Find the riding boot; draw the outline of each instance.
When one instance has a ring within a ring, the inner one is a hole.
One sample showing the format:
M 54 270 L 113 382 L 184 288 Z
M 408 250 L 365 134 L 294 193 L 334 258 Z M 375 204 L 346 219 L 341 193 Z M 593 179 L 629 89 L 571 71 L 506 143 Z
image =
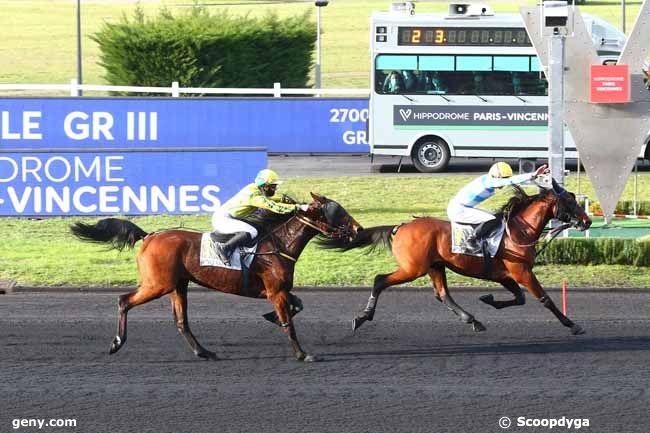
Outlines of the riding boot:
M 497 226 L 501 222 L 496 219 L 492 219 L 484 222 L 478 225 L 474 231 L 473 235 L 469 237 L 473 241 L 478 241 L 482 240 L 488 236 Z
M 230 257 L 232 253 L 237 247 L 245 244 L 250 242 L 251 238 L 249 232 L 236 232 L 229 240 L 222 244 L 217 244 L 217 253 L 220 257 L 220 258 L 226 266 L 230 266 Z
M 230 266 L 229 259 L 229 254 L 227 254 L 223 245 L 219 239 L 224 235 L 216 230 L 215 232 L 210 233 L 210 237 L 213 243 L 213 250 L 221 261 L 223 263 L 227 266 Z

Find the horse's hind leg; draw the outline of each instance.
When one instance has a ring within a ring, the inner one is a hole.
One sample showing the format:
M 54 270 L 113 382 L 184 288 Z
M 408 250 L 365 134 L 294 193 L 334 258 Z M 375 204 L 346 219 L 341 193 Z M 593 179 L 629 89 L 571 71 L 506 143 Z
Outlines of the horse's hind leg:
M 513 299 L 505 301 L 498 301 L 494 300 L 494 296 L 491 294 L 481 296 L 479 299 L 483 302 L 497 309 L 500 309 L 512 306 L 519 306 L 525 304 L 525 298 L 520 286 L 512 279 L 508 278 L 508 279 L 500 281 L 501 284 L 514 295 Z
M 127 312 L 134 307 L 145 303 L 151 300 L 156 299 L 168 293 L 173 290 L 172 288 L 165 290 L 159 290 L 149 286 L 142 286 L 142 285 L 133 292 L 119 296 L 118 301 L 118 310 L 119 316 L 118 321 L 117 334 L 110 346 L 109 354 L 112 354 L 118 351 L 124 344 L 127 338 Z
M 390 274 L 381 274 L 376 276 L 374 281 L 373 288 L 366 307 L 359 316 L 353 319 L 353 331 L 356 331 L 364 322 L 373 320 L 376 307 L 379 296 L 384 289 L 391 286 L 411 281 L 420 276 L 421 275 L 414 275 L 401 268 Z
M 303 304 L 301 299 L 297 296 L 289 292 L 290 311 L 290 317 L 292 318 L 303 310 Z M 277 326 L 281 326 L 281 323 L 276 312 L 274 311 L 262 315 L 266 320 L 277 325 Z
M 179 282 L 177 289 L 171 293 L 171 299 L 174 318 L 178 330 L 188 343 L 192 349 L 195 355 L 201 358 L 212 360 L 217 360 L 217 357 L 215 353 L 207 350 L 197 341 L 190 329 L 187 316 L 187 292 L 188 280 Z
M 462 319 L 466 323 L 471 324 L 474 331 L 479 332 L 483 331 L 486 329 L 483 324 L 474 318 L 474 316 L 467 312 L 456 303 L 450 294 L 448 289 L 446 277 L 445 268 L 441 266 L 435 266 L 430 269 L 428 273 L 433 283 L 436 293 L 436 297 L 451 311 Z
M 307 362 L 313 362 L 319 360 L 316 356 L 310 355 L 304 352 L 299 343 L 293 322 L 291 318 L 290 299 L 289 294 L 287 291 L 280 289 L 276 289 L 269 292 L 268 298 L 274 306 L 281 327 L 283 331 L 288 337 L 297 360 Z

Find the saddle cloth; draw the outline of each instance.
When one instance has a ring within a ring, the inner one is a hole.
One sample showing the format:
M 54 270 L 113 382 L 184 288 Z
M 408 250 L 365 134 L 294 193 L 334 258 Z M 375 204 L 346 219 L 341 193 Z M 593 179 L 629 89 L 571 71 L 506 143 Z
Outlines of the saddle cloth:
M 216 253 L 213 246 L 213 242 L 208 231 L 208 233 L 202 233 L 201 243 L 200 260 L 200 266 L 215 266 L 230 269 L 241 270 L 241 252 L 249 253 L 244 256 L 244 265 L 249 268 L 254 258 L 253 252 L 255 253 L 258 245 L 256 244 L 249 248 L 241 247 L 236 248 L 231 255 L 230 260 L 230 266 L 225 266 Z
M 483 257 L 483 253 L 481 243 L 476 241 L 471 242 L 466 240 L 474 231 L 475 227 L 473 225 L 451 222 L 452 238 L 452 244 L 451 249 L 453 253 L 470 255 L 479 257 Z M 487 243 L 487 249 L 490 256 L 494 257 L 498 250 L 505 230 L 505 225 L 502 220 L 500 227 L 492 232 L 491 236 L 485 239 Z

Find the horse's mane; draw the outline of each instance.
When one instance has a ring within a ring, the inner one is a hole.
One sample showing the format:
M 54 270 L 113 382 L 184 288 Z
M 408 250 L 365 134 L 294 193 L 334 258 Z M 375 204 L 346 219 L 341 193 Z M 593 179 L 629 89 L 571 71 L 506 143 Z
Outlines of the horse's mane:
M 502 206 L 501 209 L 496 212 L 495 216 L 497 220 L 501 219 L 504 215 L 508 215 L 512 216 L 517 214 L 527 207 L 533 202 L 545 196 L 546 192 L 545 191 L 532 195 L 528 195 L 520 185 L 511 185 L 514 192 L 512 197 L 509 199 L 507 203 Z

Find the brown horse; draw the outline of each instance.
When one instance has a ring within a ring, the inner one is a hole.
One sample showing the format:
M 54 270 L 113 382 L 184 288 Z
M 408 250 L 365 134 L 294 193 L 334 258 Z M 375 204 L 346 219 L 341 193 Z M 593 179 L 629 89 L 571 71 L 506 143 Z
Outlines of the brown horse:
M 292 318 L 301 308 L 300 300 L 289 292 L 293 286 L 293 278 L 296 261 L 308 242 L 316 235 L 324 236 L 334 244 L 343 246 L 354 238 L 362 227 L 335 201 L 312 193 L 313 201 L 306 211 L 287 215 L 275 216 L 276 222 L 271 222 L 266 234 L 259 237 L 256 256 L 250 266 L 249 274 L 242 285 L 241 271 L 217 267 L 203 267 L 199 265 L 201 233 L 178 229 L 158 231 L 148 234 L 131 222 L 112 218 L 102 220 L 93 225 L 77 223 L 71 227 L 73 234 L 86 241 L 111 243 L 113 248 L 121 249 L 127 246 L 132 248 L 137 241 L 145 239 L 136 259 L 142 283 L 134 292 L 121 295 L 118 302 L 119 316 L 117 334 L 111 345 L 110 354 L 115 353 L 125 344 L 127 336 L 127 312 L 134 307 L 170 293 L 174 318 L 179 332 L 185 337 L 196 356 L 207 359 L 216 359 L 215 353 L 206 350 L 196 339 L 190 330 L 187 318 L 187 289 L 190 281 L 206 287 L 227 293 L 254 298 L 267 298 L 274 306 L 274 318 L 288 336 L 296 358 L 301 361 L 314 361 L 315 357 L 305 353 L 298 342 Z
M 343 250 L 383 244 L 391 248 L 399 269 L 389 274 L 377 275 L 366 309 L 353 320 L 353 330 L 357 329 L 366 321 L 372 321 L 379 295 L 387 287 L 412 281 L 427 274 L 432 279 L 436 297 L 476 331 L 486 330 L 481 323 L 455 303 L 449 292 L 446 278 L 445 267 L 461 275 L 498 282 L 514 295 L 514 300 L 496 301 L 491 294 L 479 298 L 484 302 L 498 309 L 526 303 L 519 284 L 523 286 L 575 334 L 583 334 L 582 328 L 562 314 L 541 286 L 532 270 L 536 254 L 535 246 L 545 226 L 553 218 L 585 231 L 592 224 L 590 219 L 576 201 L 575 196 L 565 190 L 553 181 L 553 187 L 533 196 L 527 196 L 520 187 L 515 188 L 515 194 L 503 208 L 501 215 L 505 215 L 506 233 L 496 255 L 491 260 L 487 270 L 483 258 L 451 252 L 450 222 L 428 217 L 418 218 L 404 225 L 371 227 L 364 230 L 351 242 L 344 246 L 331 245 Z

